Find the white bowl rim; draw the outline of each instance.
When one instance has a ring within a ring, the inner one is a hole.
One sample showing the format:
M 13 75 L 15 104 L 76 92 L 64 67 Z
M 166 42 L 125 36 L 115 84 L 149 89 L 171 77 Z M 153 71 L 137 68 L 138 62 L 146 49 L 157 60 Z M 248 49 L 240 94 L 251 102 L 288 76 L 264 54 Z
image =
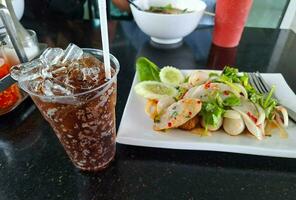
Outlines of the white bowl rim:
M 202 8 L 199 10 L 194 10 L 191 12 L 179 14 L 171 14 L 157 13 L 149 12 L 140 10 L 136 8 L 132 5 L 130 3 L 130 6 L 131 10 L 135 10 L 140 13 L 144 13 L 148 15 L 155 16 L 166 16 L 164 17 L 173 16 L 183 16 L 195 14 L 197 13 L 205 10 L 207 6 L 205 2 L 201 0 L 196 0 L 198 1 L 202 4 Z

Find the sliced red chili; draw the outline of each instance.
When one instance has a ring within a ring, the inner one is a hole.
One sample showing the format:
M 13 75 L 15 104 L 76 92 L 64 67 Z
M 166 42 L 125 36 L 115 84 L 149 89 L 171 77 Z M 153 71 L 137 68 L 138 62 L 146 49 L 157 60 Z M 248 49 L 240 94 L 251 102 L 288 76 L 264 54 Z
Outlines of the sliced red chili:
M 229 95 L 229 91 L 225 91 L 222 93 L 226 96 Z
M 209 89 L 211 86 L 211 82 L 209 82 L 211 81 L 207 82 L 204 86 L 205 89 Z
M 258 120 L 256 116 L 254 116 L 251 112 L 247 112 L 247 114 L 251 119 L 254 123 L 257 123 Z

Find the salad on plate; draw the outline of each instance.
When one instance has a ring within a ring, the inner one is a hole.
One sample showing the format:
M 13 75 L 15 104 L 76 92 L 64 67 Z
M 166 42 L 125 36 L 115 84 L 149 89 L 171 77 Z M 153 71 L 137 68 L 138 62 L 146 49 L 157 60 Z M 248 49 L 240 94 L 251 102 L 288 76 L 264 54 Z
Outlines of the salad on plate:
M 203 134 L 208 135 L 212 132 L 222 129 L 228 134 L 234 136 L 242 134 L 250 134 L 261 140 L 267 136 L 271 136 L 272 131 L 275 127 L 280 130 L 281 137 L 288 137 L 285 129 L 288 125 L 288 115 L 286 109 L 278 104 L 276 100 L 272 97 L 275 90 L 274 85 L 267 95 L 261 94 L 249 83 L 249 79 L 247 73 L 241 73 L 235 68 L 226 66 L 222 72 L 205 71 L 195 70 L 188 74 L 183 73 L 181 70 L 171 66 L 166 66 L 161 69 L 151 61 L 144 57 L 137 58 L 136 67 L 139 81 L 134 88 L 137 94 L 147 99 L 145 111 L 153 121 L 153 129 L 156 131 L 164 131 L 168 129 L 180 129 L 193 132 L 197 130 L 202 130 Z

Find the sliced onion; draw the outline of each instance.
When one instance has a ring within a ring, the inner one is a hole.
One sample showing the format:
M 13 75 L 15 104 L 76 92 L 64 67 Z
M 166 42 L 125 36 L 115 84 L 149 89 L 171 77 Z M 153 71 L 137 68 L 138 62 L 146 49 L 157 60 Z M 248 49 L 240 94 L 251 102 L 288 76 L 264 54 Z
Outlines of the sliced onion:
M 264 124 L 265 119 L 266 117 L 265 112 L 261 106 L 257 104 L 255 104 L 256 107 L 258 111 L 258 118 L 256 124 L 257 125 Z
M 240 88 L 242 95 L 243 93 L 244 98 L 248 99 L 248 94 L 246 90 L 241 84 L 237 83 L 235 84 L 238 88 L 239 86 L 239 90 Z
M 250 133 L 254 135 L 257 139 L 262 140 L 264 136 L 264 129 L 261 128 L 263 127 L 258 127 L 250 117 L 245 113 L 240 110 L 236 107 L 233 108 L 233 109 L 239 112 L 241 115 L 244 121 L 246 126 Z
M 277 106 L 276 109 L 276 118 L 277 122 L 281 124 L 282 126 L 287 127 L 288 125 L 288 120 L 289 122 L 287 110 L 282 106 Z
M 210 87 L 209 87 L 205 84 L 204 84 L 197 86 L 194 87 L 187 91 L 187 92 L 184 97 L 185 98 L 197 98 L 203 100 L 207 100 L 208 97 L 206 96 L 211 92 L 217 90 L 223 93 L 225 91 L 232 91 L 235 96 L 240 97 L 240 94 L 235 90 L 229 86 L 223 83 L 210 83 Z
M 209 78 L 209 74 L 205 72 L 199 71 L 195 71 L 191 73 L 189 77 L 189 81 L 188 79 L 189 84 L 193 86 L 200 85 L 206 82 Z
M 259 114 L 258 110 L 255 105 L 255 104 L 251 102 L 251 101 L 247 99 L 241 98 L 241 104 L 239 106 L 235 106 L 236 109 L 238 109 L 243 112 L 246 113 L 250 112 L 252 115 L 256 116 L 257 120 L 259 116 Z

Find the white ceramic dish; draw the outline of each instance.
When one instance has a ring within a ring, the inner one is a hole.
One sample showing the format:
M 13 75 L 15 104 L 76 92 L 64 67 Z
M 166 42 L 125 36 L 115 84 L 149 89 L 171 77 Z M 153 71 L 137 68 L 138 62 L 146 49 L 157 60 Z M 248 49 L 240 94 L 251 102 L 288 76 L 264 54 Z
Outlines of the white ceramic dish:
M 171 44 L 180 42 L 182 39 L 184 37 L 191 33 L 197 27 L 206 7 L 206 5 L 203 1 L 199 0 L 135 0 L 134 3 L 138 5 L 141 9 L 146 10 L 151 6 L 165 6 L 171 3 L 173 7 L 181 9 L 187 9 L 193 12 L 181 14 L 166 14 L 152 13 L 138 10 L 134 6 L 130 5 L 132 13 L 137 24 L 143 32 L 150 36 L 153 41 L 162 44 Z
M 145 114 L 144 109 L 146 100 L 134 92 L 134 87 L 138 80 L 135 77 L 129 96 L 117 135 L 117 143 L 139 146 L 153 147 L 175 149 L 200 150 L 217 151 L 269 156 L 282 157 L 296 158 L 296 125 L 290 121 L 287 130 L 289 137 L 285 139 L 280 138 L 278 133 L 275 131 L 271 137 L 267 137 L 260 141 L 250 135 L 229 136 L 222 131 L 216 132 L 211 136 L 202 137 L 182 130 L 170 130 L 165 133 L 153 131 L 152 127 L 154 122 Z M 276 95 L 281 98 L 282 102 L 296 111 L 296 97 L 292 90 L 289 87 L 281 74 L 262 74 L 268 83 L 276 85 Z M 188 69 L 184 73 L 190 72 Z

